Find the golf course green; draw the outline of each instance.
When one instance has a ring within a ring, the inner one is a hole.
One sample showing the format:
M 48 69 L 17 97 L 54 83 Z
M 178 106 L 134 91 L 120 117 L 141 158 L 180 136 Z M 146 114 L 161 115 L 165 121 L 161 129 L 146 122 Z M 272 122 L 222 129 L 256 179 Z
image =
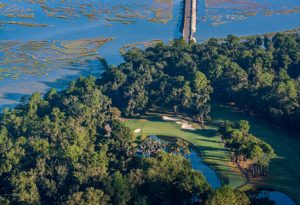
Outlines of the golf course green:
M 300 204 L 300 172 L 295 168 L 300 162 L 300 150 L 298 150 L 300 142 L 293 134 L 288 133 L 265 122 L 247 114 L 229 107 L 214 105 L 210 114 L 212 120 L 206 123 L 203 129 L 196 124 L 192 124 L 195 130 L 182 129 L 180 125 L 173 121 L 166 121 L 161 118 L 165 114 L 155 113 L 150 113 L 138 119 L 124 119 L 125 124 L 133 130 L 141 129 L 136 135 L 143 136 L 153 135 L 170 136 L 181 138 L 195 145 L 201 152 L 203 161 L 213 168 L 217 173 L 222 182 L 233 188 L 237 188 L 243 190 L 251 189 L 252 187 L 269 189 L 279 191 L 287 194 L 298 204 Z M 250 122 L 251 128 L 251 132 L 258 137 L 270 144 L 274 149 L 277 156 L 271 162 L 269 170 L 269 175 L 266 177 L 252 179 L 247 178 L 236 165 L 230 161 L 230 157 L 221 140 L 221 136 L 218 132 L 218 124 L 225 120 L 237 121 L 242 119 Z

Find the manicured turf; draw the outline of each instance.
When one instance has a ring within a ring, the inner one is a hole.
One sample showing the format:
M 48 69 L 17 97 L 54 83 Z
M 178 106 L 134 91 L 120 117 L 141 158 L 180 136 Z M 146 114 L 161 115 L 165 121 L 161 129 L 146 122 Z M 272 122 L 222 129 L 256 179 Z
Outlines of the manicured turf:
M 238 112 L 228 108 L 213 106 L 214 110 L 211 114 L 212 118 L 218 120 L 236 120 L 245 119 L 249 121 L 251 125 L 251 132 L 258 137 L 263 140 L 269 143 L 274 149 L 277 155 L 277 157 L 271 161 L 269 171 L 269 175 L 267 178 L 265 177 L 260 180 L 252 180 L 252 182 L 258 187 L 268 188 L 280 191 L 287 194 L 291 196 L 297 204 L 300 204 L 300 172 L 299 168 L 300 162 L 300 137 L 290 133 L 283 131 L 283 130 L 270 125 L 270 124 L 256 118 L 243 113 Z
M 203 160 L 215 170 L 222 179 L 223 182 L 234 188 L 238 187 L 244 190 L 248 189 L 254 185 L 257 187 L 274 189 L 285 193 L 291 196 L 297 204 L 300 204 L 300 172 L 297 168 L 300 164 L 300 140 L 295 138 L 293 135 L 276 128 L 261 120 L 259 120 L 246 114 L 224 107 L 214 105 L 211 113 L 212 121 L 206 124 L 206 128 L 193 131 L 183 130 L 174 122 L 167 122 L 162 120 L 160 114 L 152 114 L 140 119 L 126 119 L 125 123 L 134 130 L 139 128 L 143 131 L 137 135 L 161 135 L 178 137 L 188 141 L 198 147 L 201 151 L 203 155 Z M 247 180 L 235 165 L 231 163 L 228 155 L 221 142 L 220 136 L 217 131 L 218 123 L 224 120 L 240 120 L 245 119 L 250 121 L 251 127 L 251 132 L 270 144 L 275 150 L 277 157 L 271 161 L 269 173 L 269 177 L 264 177 L 259 180 L 251 180 L 251 183 L 247 183 Z
M 230 186 L 235 188 L 242 185 L 246 183 L 246 179 L 233 163 L 230 162 L 229 156 L 221 142 L 220 136 L 217 131 L 217 126 L 211 124 L 205 129 L 201 129 L 194 131 L 182 130 L 180 126 L 174 122 L 167 122 L 162 120 L 161 116 L 152 114 L 140 119 L 126 119 L 125 122 L 132 130 L 138 129 L 142 129 L 142 132 L 137 135 L 145 135 L 143 136 L 151 135 L 172 136 L 181 138 L 191 143 L 199 148 L 202 152 L 204 161 L 212 167 L 216 171 L 223 182 L 227 184 L 228 181 Z

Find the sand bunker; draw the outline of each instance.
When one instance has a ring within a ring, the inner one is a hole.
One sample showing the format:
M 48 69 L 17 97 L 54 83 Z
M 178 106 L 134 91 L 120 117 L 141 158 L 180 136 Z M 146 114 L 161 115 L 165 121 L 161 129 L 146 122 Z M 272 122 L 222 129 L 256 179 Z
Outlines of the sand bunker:
M 139 133 L 143 130 L 139 129 L 137 129 L 133 131 L 135 132 L 133 133 Z
M 163 120 L 168 121 L 178 121 L 181 119 L 173 117 L 163 116 L 163 118 L 162 116 Z
M 175 122 L 180 125 L 181 125 L 181 129 L 189 130 L 193 130 L 193 131 L 197 129 L 195 128 L 190 124 L 187 121 L 183 120 L 178 119 L 180 118 L 173 117 L 163 116 L 163 118 L 162 116 L 163 120 L 167 121 L 171 121 Z
M 196 130 L 196 128 L 192 128 L 194 127 L 186 121 L 176 121 L 176 123 L 181 125 L 181 129 L 190 130 Z

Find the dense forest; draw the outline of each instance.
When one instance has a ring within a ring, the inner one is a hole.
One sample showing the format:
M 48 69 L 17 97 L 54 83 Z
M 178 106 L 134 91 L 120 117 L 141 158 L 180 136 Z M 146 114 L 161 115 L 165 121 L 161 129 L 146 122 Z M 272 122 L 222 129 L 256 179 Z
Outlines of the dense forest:
M 234 36 L 229 36 L 224 40 L 211 39 L 207 42 L 202 44 L 187 44 L 181 40 L 176 40 L 167 45 L 160 43 L 143 51 L 139 49 L 133 49 L 124 55 L 125 62 L 116 68 L 112 67 L 104 73 L 100 83 L 104 88 L 104 93 L 111 97 L 114 105 L 122 108 L 127 115 L 134 115 L 145 111 L 150 108 L 163 107 L 171 109 L 175 112 L 184 111 L 202 123 L 207 118 L 210 108 L 208 102 L 211 97 L 214 102 L 235 104 L 239 108 L 269 120 L 276 124 L 294 129 L 300 129 L 297 124 L 300 120 L 300 79 L 300 34 L 282 34 L 278 33 L 273 38 L 257 36 L 246 40 L 242 40 Z
M 187 44 L 181 40 L 175 40 L 167 45 L 160 43 L 145 50 L 133 49 L 124 54 L 124 62 L 117 67 L 109 67 L 98 80 L 92 77 L 78 79 L 70 84 L 67 89 L 59 92 L 52 88 L 43 96 L 38 93 L 22 98 L 21 102 L 15 109 L 5 109 L 0 116 L 0 204 L 68 204 L 72 205 L 109 204 L 117 205 L 126 204 L 177 204 L 238 205 L 249 204 L 250 200 L 245 193 L 225 187 L 213 190 L 200 172 L 193 170 L 189 162 L 175 145 L 167 151 L 158 143 L 137 140 L 130 130 L 119 119 L 120 115 L 137 117 L 150 109 L 164 109 L 177 113 L 183 113 L 194 118 L 203 126 L 209 118 L 210 100 L 226 103 L 233 102 L 237 105 L 283 126 L 292 126 L 300 120 L 299 102 L 300 36 L 277 34 L 272 39 L 259 37 L 243 40 L 230 36 L 222 41 L 213 39 L 203 44 Z M 250 164 L 254 175 L 266 175 L 268 162 L 274 154 L 270 146 L 249 133 L 249 124 L 244 121 L 236 123 L 225 123 L 220 128 L 227 148 L 233 153 L 234 161 L 247 160 Z M 149 146 L 155 147 L 155 152 L 149 151 Z
M 0 145 L 0 204 L 51 204 L 88 205 L 111 204 L 115 205 L 128 204 L 232 204 L 240 205 L 249 204 L 249 199 L 244 193 L 224 187 L 214 191 L 209 185 L 201 173 L 193 170 L 188 160 L 178 152 L 165 152 L 161 149 L 146 157 L 137 155 L 137 148 L 148 146 L 146 141 L 137 146 L 134 135 L 123 123 L 118 120 L 118 113 L 115 107 L 111 107 L 111 100 L 105 96 L 96 84 L 94 77 L 76 79 L 65 91 L 59 92 L 51 90 L 43 97 L 37 92 L 27 99 L 23 99 L 21 104 L 14 109 L 5 111 L 1 116 Z M 220 199 L 226 199 L 225 203 L 220 203 Z

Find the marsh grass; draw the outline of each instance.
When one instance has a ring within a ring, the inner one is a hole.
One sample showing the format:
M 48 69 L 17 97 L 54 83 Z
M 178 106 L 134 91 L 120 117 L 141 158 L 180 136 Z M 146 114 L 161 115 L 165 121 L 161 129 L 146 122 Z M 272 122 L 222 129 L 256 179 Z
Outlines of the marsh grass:
M 106 43 L 112 40 L 111 38 L 98 37 L 100 38 L 83 39 L 68 41 L 30 41 L 26 42 L 16 41 L 0 41 L 0 51 L 4 53 L 0 57 L 0 81 L 7 78 L 16 79 L 24 75 L 39 76 L 45 75 L 52 70 L 62 68 L 75 66 L 79 63 L 83 63 L 88 60 L 93 59 L 98 57 L 98 49 Z

